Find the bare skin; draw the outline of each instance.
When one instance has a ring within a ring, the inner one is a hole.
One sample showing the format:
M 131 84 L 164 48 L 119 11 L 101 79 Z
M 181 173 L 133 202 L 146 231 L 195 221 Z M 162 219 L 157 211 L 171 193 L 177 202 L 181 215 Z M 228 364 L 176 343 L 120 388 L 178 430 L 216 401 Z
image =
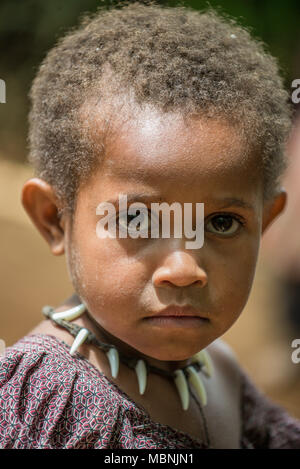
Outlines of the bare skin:
M 66 254 L 68 270 L 76 293 L 56 309 L 61 311 L 83 300 L 97 326 L 85 314 L 74 322 L 93 331 L 101 341 L 115 344 L 119 350 L 146 359 L 150 363 L 163 369 L 172 370 L 190 363 L 190 357 L 205 347 L 210 351 L 216 372 L 214 378 L 206 378 L 201 374 L 208 396 L 208 404 L 205 411 L 213 446 L 217 448 L 238 448 L 240 435 L 240 395 L 238 366 L 232 354 L 219 338 L 232 326 L 242 312 L 251 290 L 262 233 L 284 208 L 287 194 L 283 189 L 270 201 L 264 203 L 262 195 L 262 176 L 256 155 L 250 154 L 238 130 L 220 119 L 207 121 L 202 118 L 195 118 L 187 123 L 178 115 L 163 115 L 149 107 L 131 114 L 125 109 L 122 116 L 114 121 L 114 138 L 107 142 L 106 157 L 101 167 L 93 173 L 88 182 L 80 187 L 73 224 L 67 212 L 60 220 L 58 214 L 59 202 L 52 187 L 37 177 L 29 180 L 23 186 L 22 202 L 32 220 L 48 243 L 54 255 Z M 205 241 L 202 249 L 185 249 L 186 238 L 131 239 L 99 239 L 96 235 L 96 208 L 99 203 L 132 192 L 149 193 L 151 198 L 144 203 L 163 201 L 168 203 L 205 202 Z M 195 438 L 203 439 L 203 423 L 197 405 L 192 401 L 188 411 L 182 410 L 175 387 L 164 378 L 150 374 L 145 395 L 139 396 L 134 372 L 121 364 L 118 378 L 112 379 L 105 354 L 92 346 L 82 345 L 78 351 L 134 400 L 148 411 L 152 419 L 186 432 Z M 147 318 L 171 304 L 191 305 L 209 319 L 197 327 L 164 327 L 151 324 Z M 44 320 L 31 333 L 52 334 L 71 345 L 73 340 L 69 333 Z M 84 120 L 96 145 L 101 129 L 101 114 L 96 108 Z M 232 224 L 227 234 L 212 225 L 211 218 L 221 214 L 231 216 Z

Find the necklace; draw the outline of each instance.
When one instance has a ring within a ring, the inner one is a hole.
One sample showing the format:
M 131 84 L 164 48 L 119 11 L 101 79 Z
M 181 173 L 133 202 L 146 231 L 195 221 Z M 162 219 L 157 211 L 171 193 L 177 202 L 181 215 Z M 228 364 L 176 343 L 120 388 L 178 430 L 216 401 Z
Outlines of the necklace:
M 87 309 L 84 303 L 62 312 L 55 312 L 54 308 L 47 305 L 42 308 L 42 313 L 44 316 L 60 326 L 68 330 L 75 338 L 70 350 L 71 357 L 73 356 L 78 348 L 85 342 L 92 344 L 105 352 L 110 365 L 112 378 L 116 378 L 118 374 L 120 361 L 130 368 L 135 370 L 140 394 L 144 394 L 147 382 L 147 373 L 150 372 L 161 375 L 174 382 L 179 395 L 183 410 L 187 410 L 189 406 L 189 397 L 192 396 L 198 407 L 203 421 L 205 434 L 208 447 L 210 447 L 210 441 L 206 419 L 203 410 L 202 406 L 207 405 L 207 394 L 203 383 L 198 373 L 199 370 L 204 373 L 207 377 L 211 377 L 213 372 L 213 367 L 211 359 L 207 351 L 204 349 L 192 356 L 192 364 L 172 371 L 164 370 L 149 364 L 144 360 L 130 357 L 122 352 L 118 351 L 114 345 L 102 342 L 89 330 L 76 324 L 70 322 L 83 314 Z M 198 401 L 191 388 L 192 384 L 202 405 Z M 89 316 L 92 321 L 94 319 Z

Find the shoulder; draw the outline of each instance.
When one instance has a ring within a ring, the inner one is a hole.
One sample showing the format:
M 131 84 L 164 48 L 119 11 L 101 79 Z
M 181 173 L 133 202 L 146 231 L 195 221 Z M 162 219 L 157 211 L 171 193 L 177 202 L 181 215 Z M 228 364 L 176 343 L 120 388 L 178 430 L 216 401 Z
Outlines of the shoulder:
M 221 357 L 230 361 L 231 362 L 236 364 L 238 361 L 236 354 L 230 345 L 223 340 L 219 338 L 218 338 L 207 347 L 207 350 L 220 358 L 222 358 Z
M 94 447 L 107 448 L 114 436 L 113 430 L 120 420 L 122 413 L 121 399 L 112 386 L 107 385 L 107 380 L 95 370 L 89 369 L 84 360 L 76 360 L 62 351 L 63 345 L 47 336 L 26 336 L 12 346 L 7 348 L 4 356 L 0 361 L 0 448 L 83 448 Z
M 211 433 L 215 439 L 214 443 L 215 447 L 227 447 L 238 448 L 241 436 L 241 391 L 240 368 L 238 361 L 233 350 L 227 343 L 220 339 L 218 339 L 205 348 L 212 361 L 213 372 L 210 378 L 205 378 L 208 400 L 208 404 L 206 410 L 208 419 L 211 423 Z M 224 445 L 226 441 L 226 446 L 220 446 L 220 444 Z M 231 432 L 227 431 L 230 426 Z
M 228 379 L 236 378 L 240 378 L 241 367 L 238 358 L 236 354 L 230 345 L 221 339 L 217 339 L 211 344 L 206 348 L 212 359 L 213 363 L 218 370 L 223 374 L 228 375 Z
M 285 409 L 273 401 L 262 391 L 257 387 L 254 381 L 244 368 L 240 366 L 237 356 L 231 347 L 220 338 L 207 348 L 212 357 L 216 366 L 225 370 L 225 374 L 229 380 L 236 383 L 239 387 L 241 419 L 241 437 L 243 448 L 282 449 L 280 448 L 295 449 L 300 449 L 300 421 L 290 416 Z

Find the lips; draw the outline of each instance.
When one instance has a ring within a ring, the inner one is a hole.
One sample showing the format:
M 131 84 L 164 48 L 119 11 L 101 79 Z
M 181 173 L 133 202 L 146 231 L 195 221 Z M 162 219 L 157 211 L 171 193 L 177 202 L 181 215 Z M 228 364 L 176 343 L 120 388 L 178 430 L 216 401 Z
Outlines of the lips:
M 209 319 L 206 317 L 199 311 L 190 306 L 182 306 L 170 305 L 170 306 L 158 312 L 151 316 L 152 318 L 157 317 L 175 317 L 179 318 L 182 317 L 196 317 L 204 319 Z

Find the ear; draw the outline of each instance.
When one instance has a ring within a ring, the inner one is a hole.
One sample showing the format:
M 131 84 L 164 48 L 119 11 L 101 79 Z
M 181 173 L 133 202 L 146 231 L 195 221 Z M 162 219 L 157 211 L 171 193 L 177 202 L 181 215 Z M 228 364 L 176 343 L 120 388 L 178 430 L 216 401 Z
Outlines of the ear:
M 287 192 L 282 186 L 271 200 L 266 202 L 264 206 L 263 212 L 262 233 L 264 232 L 266 228 L 270 226 L 277 216 L 281 214 L 286 206 L 287 202 Z
M 50 185 L 40 178 L 32 178 L 24 183 L 22 190 L 21 200 L 24 208 L 34 224 L 40 232 L 49 245 L 51 250 L 54 255 L 61 255 L 65 252 L 64 247 L 64 221 L 60 219 L 59 212 L 60 206 L 57 198 L 51 185 Z

